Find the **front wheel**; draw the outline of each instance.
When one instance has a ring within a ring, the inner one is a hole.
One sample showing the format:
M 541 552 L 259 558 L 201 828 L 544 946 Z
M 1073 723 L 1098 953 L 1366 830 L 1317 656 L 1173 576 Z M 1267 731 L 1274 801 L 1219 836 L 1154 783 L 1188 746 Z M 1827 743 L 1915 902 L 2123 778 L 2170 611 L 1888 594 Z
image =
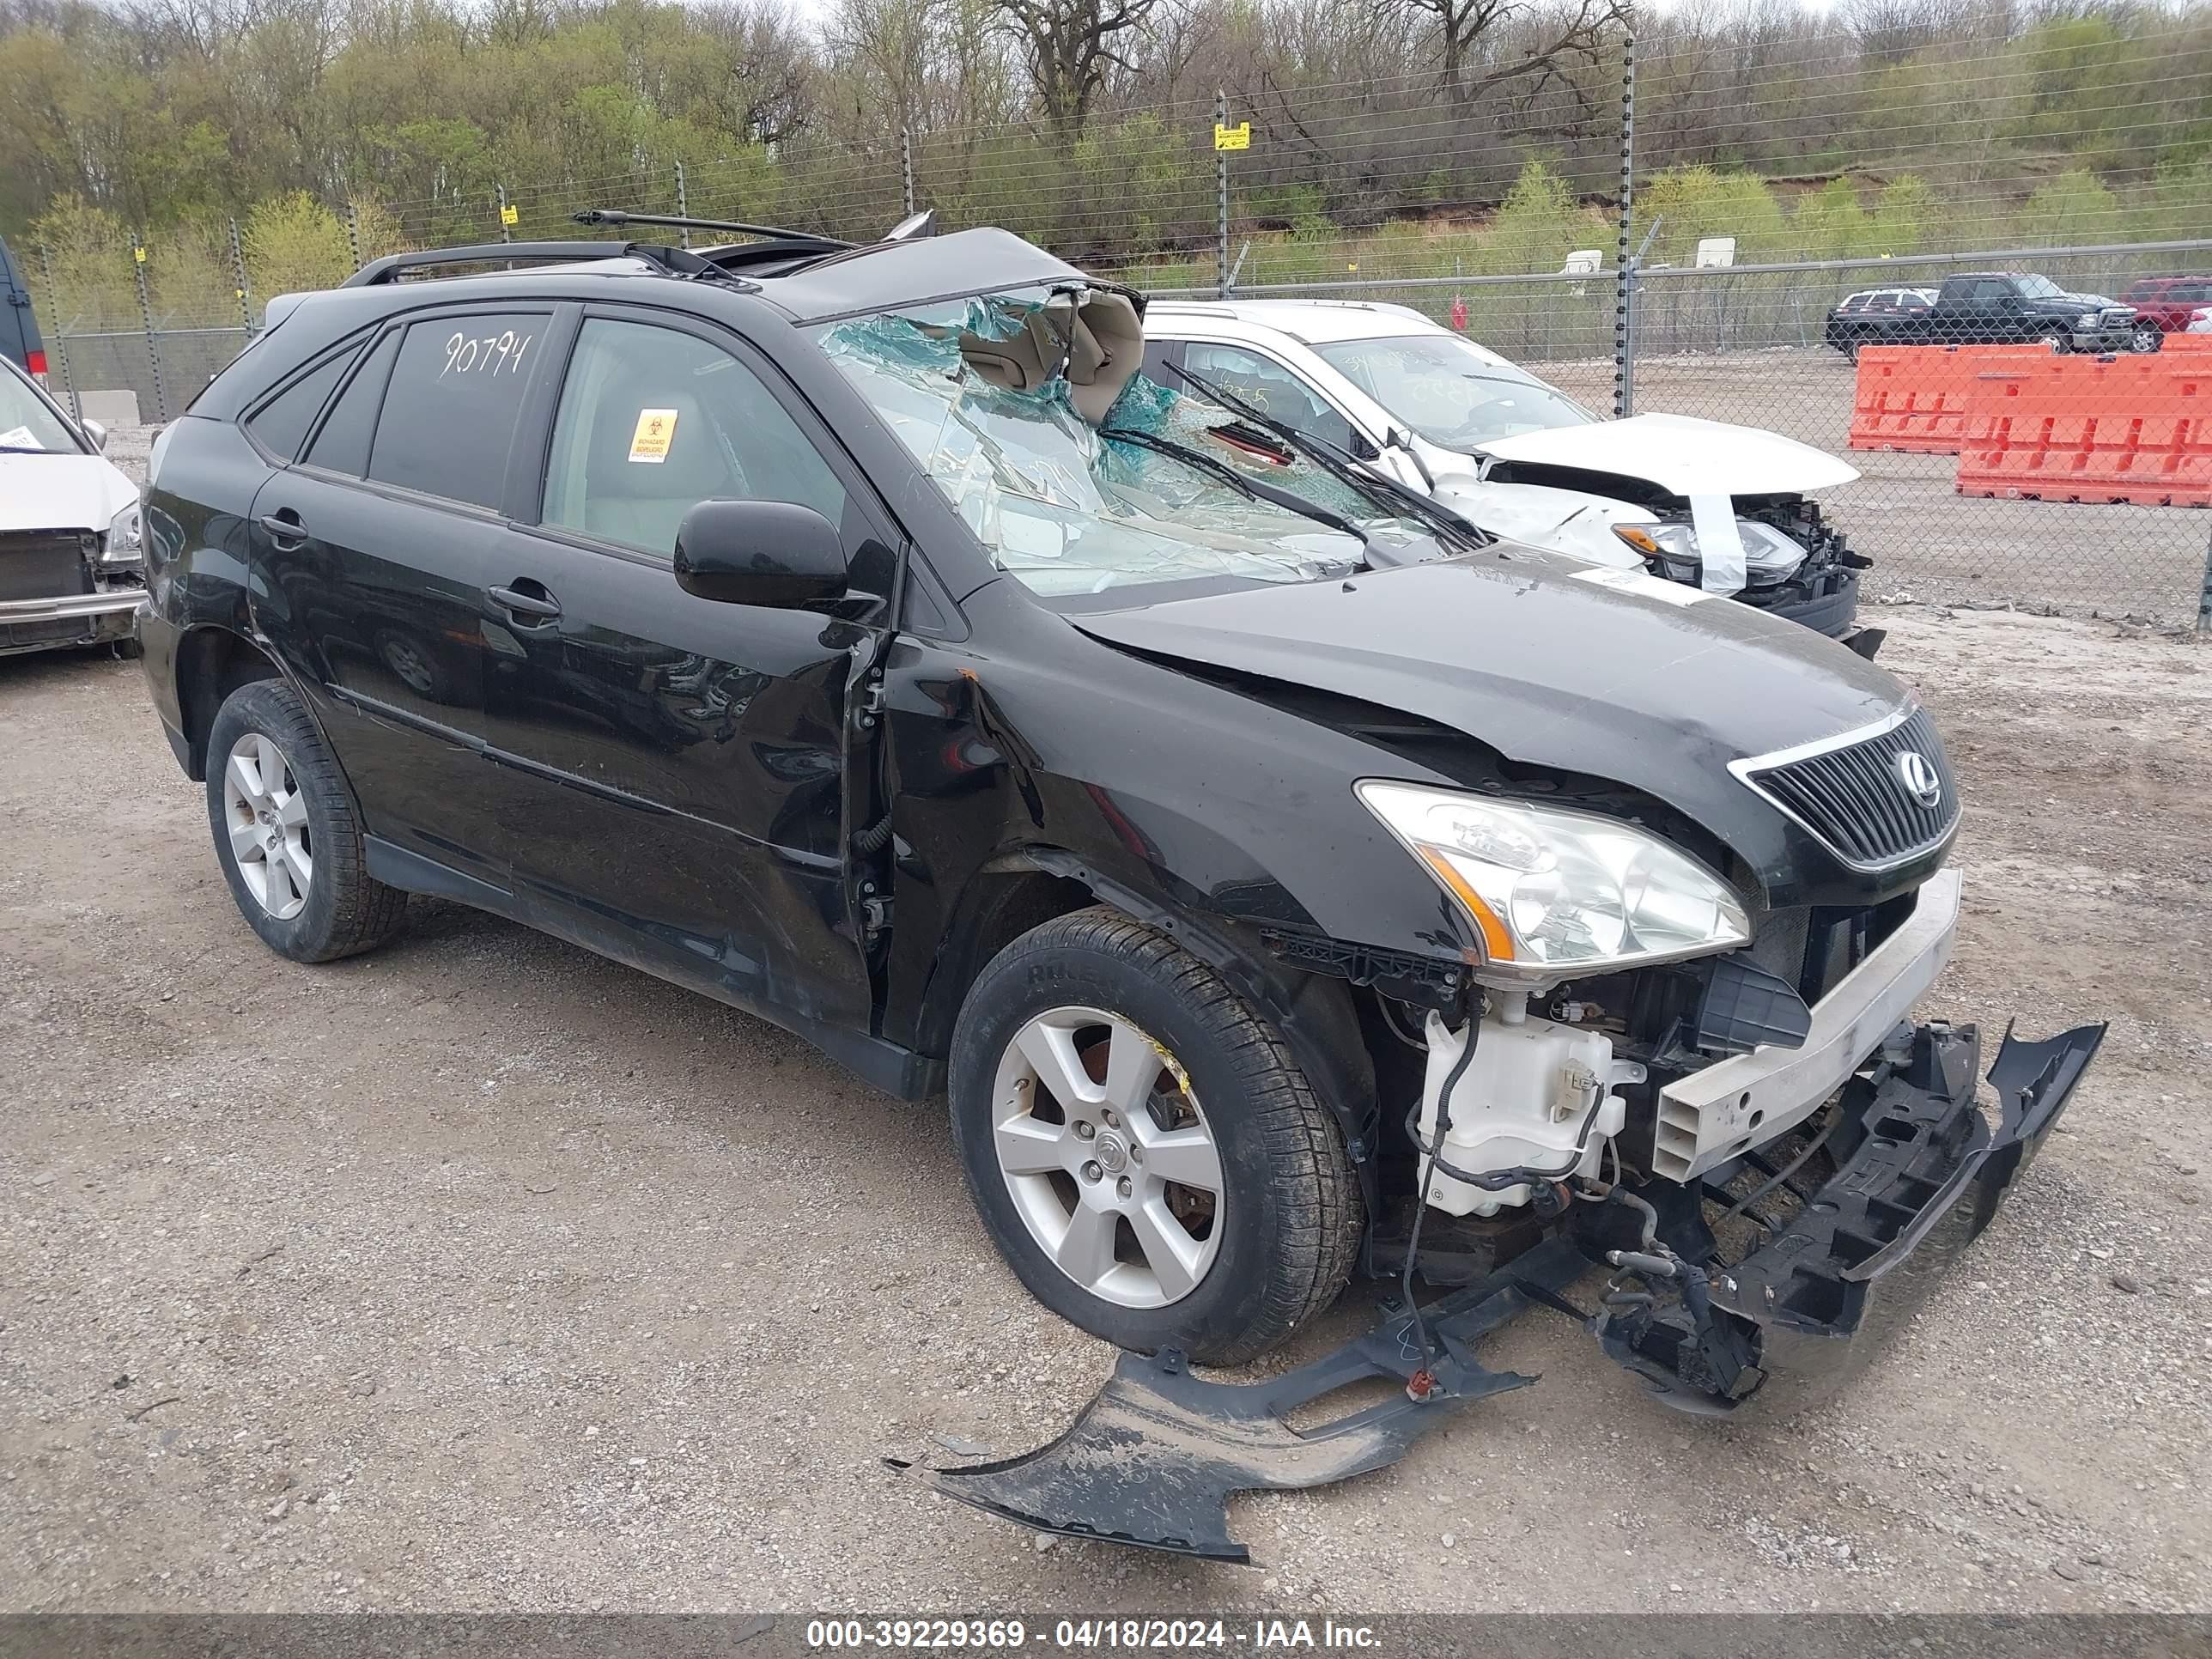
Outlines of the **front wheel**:
M 955 1030 L 949 1077 L 953 1133 L 972 1197 L 1000 1253 L 1037 1299 L 1077 1325 L 1122 1347 L 1147 1352 L 1174 1346 L 1207 1364 L 1235 1364 L 1271 1349 L 1334 1297 L 1349 1275 L 1363 1223 L 1359 1191 L 1340 1129 L 1277 1035 L 1209 966 L 1161 933 L 1103 907 L 1050 921 L 1017 939 L 988 965 L 969 991 Z
M 2154 324 L 2137 324 L 2131 331 L 2131 346 L 2134 352 L 2140 354 L 2154 353 L 2162 349 L 2162 331 Z

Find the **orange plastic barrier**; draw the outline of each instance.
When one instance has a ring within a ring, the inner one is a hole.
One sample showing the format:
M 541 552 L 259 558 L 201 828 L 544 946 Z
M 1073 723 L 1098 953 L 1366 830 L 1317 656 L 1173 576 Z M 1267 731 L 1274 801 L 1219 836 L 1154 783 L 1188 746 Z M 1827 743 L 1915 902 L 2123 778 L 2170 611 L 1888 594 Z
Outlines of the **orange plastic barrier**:
M 2212 353 L 2212 333 L 2197 333 L 2179 332 L 2167 334 L 2162 341 L 2161 352 Z
M 1971 395 L 1956 484 L 1959 493 L 1988 497 L 2212 507 L 2212 356 L 2185 350 L 2170 360 L 2160 355 L 2112 358 L 2061 356 L 2030 367 L 1984 369 Z
M 1869 346 L 1860 349 L 1849 447 L 1853 449 L 1951 454 L 1959 453 L 1965 439 L 1968 402 L 1980 374 L 1996 367 L 2049 360 L 2052 354 L 2046 345 Z

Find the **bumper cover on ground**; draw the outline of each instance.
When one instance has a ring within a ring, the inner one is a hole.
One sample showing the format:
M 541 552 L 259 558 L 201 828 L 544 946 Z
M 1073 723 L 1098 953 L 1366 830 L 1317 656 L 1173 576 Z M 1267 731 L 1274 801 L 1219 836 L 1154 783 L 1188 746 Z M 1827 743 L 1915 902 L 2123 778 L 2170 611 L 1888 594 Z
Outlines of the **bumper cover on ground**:
M 1994 1130 L 1974 1101 L 1978 1042 L 1972 1027 L 1902 1026 L 1844 1090 L 1832 1125 L 1836 1170 L 1760 1246 L 1732 1263 L 1722 1261 L 1697 1189 L 1656 1181 L 1589 1207 L 1592 1224 L 1549 1239 L 1502 1269 L 1424 1308 L 1436 1389 L 1419 1403 L 1398 1387 L 1382 1401 L 1311 1428 L 1292 1428 L 1291 1416 L 1334 1391 L 1372 1378 L 1403 1384 L 1423 1367 L 1412 1316 L 1395 1304 L 1366 1336 L 1276 1378 L 1239 1385 L 1193 1377 L 1177 1355 L 1122 1355 L 1110 1380 L 1060 1437 L 1024 1455 L 964 1468 L 913 1470 L 940 1493 L 1039 1530 L 1242 1563 L 1249 1554 L 1228 1533 L 1227 1500 L 1238 1491 L 1311 1488 L 1398 1462 L 1416 1440 L 1477 1400 L 1535 1380 L 1482 1367 L 1471 1346 L 1527 1309 L 1543 1304 L 1581 1316 L 1565 1293 L 1592 1264 L 1616 1249 L 1667 1267 L 1650 1279 L 1617 1272 L 1603 1309 L 1584 1322 L 1603 1348 L 1668 1404 L 1705 1413 L 1727 1413 L 1759 1393 L 1834 1384 L 1917 1304 L 1931 1282 L 1985 1226 L 2013 1182 L 2042 1144 L 2105 1032 L 2093 1024 L 2038 1043 L 2006 1037 L 1988 1076 L 2000 1103 Z

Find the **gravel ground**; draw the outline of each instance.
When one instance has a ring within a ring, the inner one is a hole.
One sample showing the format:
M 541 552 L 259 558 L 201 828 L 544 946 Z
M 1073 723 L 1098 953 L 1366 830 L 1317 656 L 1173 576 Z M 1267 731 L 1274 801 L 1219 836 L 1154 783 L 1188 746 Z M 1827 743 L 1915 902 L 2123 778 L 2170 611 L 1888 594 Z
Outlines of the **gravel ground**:
M 2212 1058 L 2212 914 L 2203 865 L 2212 823 L 2212 654 L 2185 641 L 2076 620 L 1899 610 L 1887 658 L 1936 707 L 1968 789 L 1964 935 L 1931 1008 L 2039 1036 L 2093 1017 L 2114 1027 L 2055 1139 L 1971 1256 L 1850 1394 L 1806 1418 L 1710 1425 L 1656 1408 L 1563 1321 L 1532 1315 L 1486 1352 L 1545 1381 L 1476 1407 L 1392 1472 L 1316 1493 L 1247 1498 L 1236 1517 L 1260 1565 L 1248 1571 L 1032 1537 L 936 1498 L 882 1468 L 881 1455 L 951 1457 L 941 1439 L 1019 1450 L 1048 1437 L 1106 1376 L 1110 1351 L 1042 1312 L 994 1259 L 963 1196 L 939 1108 L 893 1104 L 767 1025 L 501 921 L 418 899 L 409 933 L 377 955 L 317 969 L 281 962 L 243 926 L 216 870 L 200 793 L 173 767 L 134 665 L 82 655 L 3 660 L 0 1000 L 0 1607 L 9 1609 L 1159 1608 L 1988 1610 L 2210 1607 L 2212 1236 L 2202 1077 Z

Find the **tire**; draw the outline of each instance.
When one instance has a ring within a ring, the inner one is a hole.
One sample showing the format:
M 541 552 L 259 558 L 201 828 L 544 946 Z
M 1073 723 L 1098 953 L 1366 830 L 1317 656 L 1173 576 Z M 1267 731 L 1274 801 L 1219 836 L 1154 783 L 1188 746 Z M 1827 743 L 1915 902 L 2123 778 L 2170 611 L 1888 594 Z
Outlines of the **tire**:
M 2158 352 L 2162 349 L 2163 333 L 2155 324 L 2137 324 L 2131 331 L 2130 339 L 2131 350 L 2138 354 L 2150 354 Z
M 2047 346 L 2055 355 L 2065 355 L 2070 349 L 2071 336 L 2063 331 L 2053 329 L 2042 331 L 2034 337 L 2035 343 Z
M 1340 1129 L 1277 1035 L 1209 966 L 1161 933 L 1103 906 L 1048 921 L 1012 942 L 986 967 L 969 992 L 953 1032 L 949 1085 L 953 1134 L 973 1200 L 1001 1255 L 1039 1301 L 1080 1328 L 1125 1348 L 1150 1352 L 1172 1346 L 1206 1364 L 1234 1364 L 1268 1351 L 1334 1298 L 1349 1276 L 1364 1222 L 1359 1189 Z M 1060 1251 L 1079 1271 L 1064 1270 L 1048 1243 L 1059 1223 Z M 1142 1127 L 1114 1103 L 1136 1102 Z M 1098 1098 L 1079 1097 L 1094 1079 Z
M 207 805 L 218 860 L 240 914 L 270 949 L 295 962 L 322 963 L 368 951 L 390 937 L 404 920 L 406 895 L 369 877 L 354 799 L 298 695 L 281 679 L 250 681 L 232 693 L 216 714 L 207 743 Z

